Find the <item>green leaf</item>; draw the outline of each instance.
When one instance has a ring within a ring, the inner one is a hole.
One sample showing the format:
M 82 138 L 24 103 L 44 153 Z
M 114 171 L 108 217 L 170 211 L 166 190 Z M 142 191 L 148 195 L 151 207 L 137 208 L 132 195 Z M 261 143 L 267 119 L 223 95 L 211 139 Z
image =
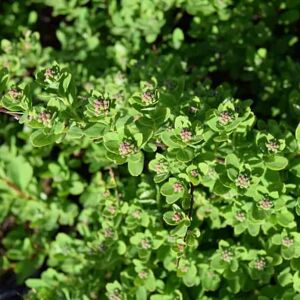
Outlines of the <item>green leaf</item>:
M 174 192 L 172 184 L 169 182 L 167 182 L 163 184 L 161 188 L 161 194 L 165 196 L 170 196 L 174 194 Z
M 126 248 L 127 250 L 126 244 L 122 241 L 118 241 L 118 254 L 120 255 L 124 255 L 126 252 Z
M 240 162 L 238 158 L 235 154 L 231 153 L 232 154 L 228 154 L 225 158 L 225 165 L 227 170 L 227 174 L 229 178 L 233 181 L 235 180 L 235 179 L 238 175 L 240 168 Z
M 279 210 L 281 211 L 277 213 L 277 220 L 278 224 L 284 227 L 290 227 L 294 225 L 294 215 L 286 209 L 282 209 L 283 210 Z
M 235 180 L 239 174 L 239 171 L 236 169 L 232 167 L 228 167 L 227 169 L 227 173 L 228 177 L 229 178 L 233 181 L 235 181 Z M 222 176 L 222 179 L 227 178 L 224 176 Z M 225 184 L 225 180 L 223 183 Z
M 126 157 L 124 158 L 119 155 L 120 154 L 113 153 L 108 151 L 106 154 L 106 158 L 120 165 L 125 163 L 127 159 Z
M 259 233 L 260 229 L 260 225 L 255 223 L 249 223 L 248 226 L 248 231 L 251 236 L 257 236 Z
M 298 142 L 300 143 L 300 122 L 297 127 L 295 132 L 295 136 Z
M 289 260 L 293 258 L 295 256 L 296 252 L 295 246 L 291 245 L 293 246 L 288 247 L 282 246 L 281 250 L 281 254 L 284 259 Z
M 290 272 L 290 268 L 288 268 L 290 267 L 286 268 L 282 271 L 279 274 L 277 278 L 278 278 L 278 281 L 280 285 L 284 287 L 292 283 L 293 281 L 293 277 L 291 273 Z
M 57 135 L 51 134 L 48 135 L 44 134 L 43 129 L 40 129 L 33 132 L 30 137 L 30 140 L 33 146 L 38 147 L 42 147 L 53 144 L 53 143 L 61 137 L 61 135 Z
M 244 280 L 239 277 L 241 276 L 236 276 L 231 279 L 228 279 L 228 283 L 230 287 L 230 291 L 234 293 L 235 294 L 237 294 L 241 289 L 241 281 Z
M 294 273 L 293 280 L 293 288 L 298 292 L 300 292 L 300 280 L 299 273 L 298 271 Z
M 171 148 L 179 148 L 180 146 L 180 145 L 174 142 L 171 138 L 171 134 L 168 132 L 164 131 L 161 135 L 162 142 L 166 145 Z
M 152 271 L 149 271 L 148 276 L 145 282 L 145 286 L 147 290 L 152 291 L 154 291 L 156 288 L 156 280 Z
M 128 159 L 128 167 L 129 173 L 133 176 L 138 176 L 142 173 L 144 166 L 144 156 L 143 152 L 138 152 L 137 154 L 131 155 Z
M 234 154 L 228 154 L 225 158 L 225 164 L 228 168 L 230 166 L 235 168 L 235 169 L 239 170 L 240 166 L 240 163 L 238 157 Z
M 207 265 L 202 265 L 204 264 L 200 265 L 201 270 L 205 270 L 204 271 L 203 273 L 200 273 L 201 281 L 202 284 L 205 289 L 209 291 L 214 291 L 218 289 L 220 282 L 220 277 L 217 273 L 212 271 L 212 269 L 209 269 Z M 210 276 L 206 276 L 209 272 Z
M 49 286 L 49 283 L 41 279 L 27 279 L 26 281 L 26 285 L 31 288 L 33 289 L 46 288 Z
M 288 164 L 288 159 L 282 156 L 273 156 L 275 157 L 268 158 L 265 162 L 266 165 L 269 169 L 274 170 L 281 170 L 285 168 Z
M 5 68 L 0 70 L 0 93 L 3 93 L 5 91 L 7 82 L 8 82 L 8 78 L 9 78 L 7 69 Z
M 68 73 L 64 79 L 63 78 L 62 86 L 65 93 L 67 93 L 70 83 L 71 83 L 72 76 L 69 72 L 69 75 Z
M 83 192 L 84 188 L 84 184 L 80 181 L 72 181 L 70 184 L 69 192 L 73 195 L 79 195 Z
M 275 234 L 272 238 L 271 240 L 274 245 L 281 245 L 282 241 L 282 237 L 281 234 Z
M 162 174 L 156 174 L 154 177 L 154 181 L 155 183 L 159 183 L 165 180 L 169 177 L 169 173 L 164 173 Z
M 83 132 L 79 127 L 73 126 L 68 130 L 67 135 L 67 137 L 71 139 L 79 139 L 83 136 Z
M 173 31 L 172 39 L 173 43 L 173 47 L 176 49 L 179 49 L 181 47 L 182 43 L 184 40 L 184 34 L 182 30 L 183 29 L 177 28 Z
M 146 287 L 141 286 L 137 288 L 136 291 L 136 300 L 147 300 L 147 292 L 145 288 Z
M 170 109 L 166 107 L 157 107 L 155 111 L 153 111 L 151 115 L 151 120 L 156 124 L 154 125 L 158 128 L 165 122 L 169 119 L 170 115 Z
M 207 175 L 207 174 L 209 171 L 209 165 L 207 163 L 201 162 L 198 166 L 201 172 L 205 175 Z
M 215 255 L 214 255 L 211 261 L 211 267 L 216 270 L 221 270 L 225 268 L 226 268 L 226 263 L 223 261 L 221 259 L 219 254 Z
M 32 178 L 33 174 L 33 170 L 30 164 L 23 159 L 25 158 L 19 157 L 18 157 L 14 159 L 7 165 L 7 174 L 10 179 L 20 188 L 23 190 L 27 187 Z
M 229 192 L 230 190 L 230 188 L 226 187 L 218 180 L 219 181 L 216 181 L 214 186 L 213 188 L 213 192 L 218 195 L 223 195 Z
M 239 235 L 244 232 L 247 228 L 247 224 L 243 223 L 241 223 L 234 226 L 234 231 L 235 235 Z
M 186 162 L 191 161 L 193 158 L 193 151 L 190 149 L 186 148 L 182 149 L 180 148 L 176 150 L 176 156 L 179 161 Z
M 169 225 L 174 226 L 175 226 L 181 221 L 174 221 L 173 219 L 175 212 L 173 211 L 169 211 L 165 213 L 164 212 L 163 218 L 165 222 Z
M 186 286 L 191 287 L 197 284 L 197 270 L 195 266 L 193 265 L 191 265 L 188 270 L 186 274 L 183 277 L 183 281 Z
M 103 136 L 103 135 L 108 127 L 106 124 L 102 123 L 98 123 L 91 126 L 84 130 L 84 134 L 89 137 L 98 138 L 102 138 Z
M 119 153 L 120 141 L 116 140 L 111 140 L 109 141 L 105 141 L 104 144 L 105 147 L 109 152 L 119 155 Z
M 173 236 L 179 237 L 183 238 L 185 236 L 189 226 L 189 222 L 185 221 L 180 223 L 174 228 L 170 231 L 170 235 Z
M 182 193 L 178 194 L 176 193 L 172 194 L 174 195 L 166 196 L 166 201 L 168 204 L 172 204 L 174 203 L 182 197 Z

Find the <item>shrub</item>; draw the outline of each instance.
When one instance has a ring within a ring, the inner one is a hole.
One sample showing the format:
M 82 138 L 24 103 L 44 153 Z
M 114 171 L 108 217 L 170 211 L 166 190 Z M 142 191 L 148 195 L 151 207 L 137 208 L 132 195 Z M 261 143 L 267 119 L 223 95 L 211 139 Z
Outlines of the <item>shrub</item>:
M 0 21 L 2 34 L 0 62 L 4 66 L 0 73 L 1 113 L 0 179 L 1 199 L 0 229 L 2 257 L 0 263 L 2 274 L 12 268 L 21 284 L 25 283 L 28 289 L 24 299 L 139 299 L 163 300 L 174 299 L 300 299 L 300 235 L 298 231 L 300 169 L 299 164 L 300 127 L 299 123 L 298 42 L 299 4 L 292 1 L 277 3 L 214 1 L 90 1 L 84 0 L 59 2 L 50 0 L 7 3 L 0 4 L 6 18 Z

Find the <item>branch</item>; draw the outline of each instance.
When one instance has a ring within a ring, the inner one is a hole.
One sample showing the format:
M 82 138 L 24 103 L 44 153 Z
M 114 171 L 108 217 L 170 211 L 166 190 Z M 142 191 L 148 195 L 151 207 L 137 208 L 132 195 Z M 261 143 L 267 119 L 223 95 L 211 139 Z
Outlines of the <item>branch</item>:
M 193 184 L 191 184 L 190 187 L 190 191 L 191 199 L 189 211 L 188 213 L 188 217 L 191 223 L 192 219 L 193 208 L 194 202 L 194 188 L 195 188 Z M 184 237 L 184 241 L 186 241 L 189 230 L 189 228 L 188 228 Z
M 35 198 L 28 194 L 22 191 L 12 182 L 7 179 L 1 178 L 0 179 L 10 190 L 11 190 L 18 196 L 21 198 L 23 198 L 25 200 L 36 200 Z
M 2 107 L 0 107 L 0 113 L 4 113 L 14 117 L 14 119 L 19 120 L 22 114 L 23 113 L 15 112 L 11 112 L 6 109 Z
M 195 187 L 191 182 L 190 187 L 190 192 L 191 198 L 189 210 L 188 215 L 188 217 L 191 223 L 192 220 L 193 209 L 194 201 L 194 191 Z M 185 234 L 184 239 L 184 243 L 186 240 L 189 232 L 189 228 L 188 228 Z M 176 266 L 178 269 L 180 261 L 181 257 L 178 257 L 177 260 Z
M 193 207 L 194 203 L 194 191 L 195 187 L 192 183 L 190 186 L 190 188 L 191 200 L 190 205 L 188 217 L 189 217 L 190 221 L 192 220 Z
M 115 196 L 117 200 L 118 205 L 120 202 L 119 192 L 117 183 L 114 171 L 112 167 L 109 167 L 108 170 L 109 170 L 109 174 L 111 177 L 115 185 Z

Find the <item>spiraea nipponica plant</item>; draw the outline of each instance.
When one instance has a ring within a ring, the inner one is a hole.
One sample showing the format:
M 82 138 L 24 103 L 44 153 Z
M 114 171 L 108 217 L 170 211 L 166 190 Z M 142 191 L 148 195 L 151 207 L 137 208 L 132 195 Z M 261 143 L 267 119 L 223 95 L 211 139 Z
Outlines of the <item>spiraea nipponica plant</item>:
M 200 4 L 195 1 L 133 1 L 129 4 L 121 1 L 82 1 L 58 4 L 48 0 L 51 17 L 43 15 L 48 8 L 41 0 L 0 5 L 9 17 L 0 21 L 0 31 L 4 37 L 1 42 L 0 101 L 0 212 L 0 278 L 12 269 L 20 283 L 28 286 L 24 299 L 118 300 L 251 299 L 299 300 L 300 286 L 300 240 L 299 227 L 300 167 L 299 84 L 296 78 L 300 67 L 295 59 L 298 40 L 294 26 L 299 18 L 297 12 L 299 5 L 291 2 L 234 4 L 229 2 Z M 53 20 L 57 33 L 43 32 L 41 23 Z M 272 31 L 277 37 L 272 41 Z

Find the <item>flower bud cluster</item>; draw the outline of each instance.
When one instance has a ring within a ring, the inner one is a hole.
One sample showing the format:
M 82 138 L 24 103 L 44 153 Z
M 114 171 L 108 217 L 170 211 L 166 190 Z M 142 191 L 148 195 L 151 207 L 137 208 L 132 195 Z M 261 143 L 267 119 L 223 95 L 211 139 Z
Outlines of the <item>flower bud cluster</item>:
M 229 124 L 233 119 L 233 117 L 232 113 L 231 113 L 227 111 L 224 111 L 220 113 L 218 119 L 219 123 L 224 126 L 225 125 Z
M 243 222 L 246 218 L 245 213 L 240 211 L 235 214 L 235 217 L 239 222 Z
M 11 88 L 8 92 L 9 96 L 14 100 L 18 100 L 23 96 L 23 92 L 20 89 L 16 88 Z
M 282 240 L 282 245 L 286 247 L 290 247 L 294 244 L 294 240 L 293 239 L 288 237 L 284 237 Z
M 94 107 L 95 113 L 97 116 L 101 113 L 103 112 L 107 112 L 109 109 L 109 102 L 108 100 L 100 99 L 99 99 L 94 101 Z
M 260 202 L 259 200 L 259 207 L 264 210 L 270 210 L 273 206 L 273 202 L 268 198 L 267 197 L 263 198 Z
M 155 170 L 158 174 L 162 174 L 167 172 L 168 170 L 166 163 L 162 160 L 160 160 L 155 166 Z
M 221 254 L 221 259 L 226 262 L 230 262 L 233 258 L 233 253 L 229 250 L 223 250 Z
M 189 142 L 192 138 L 192 132 L 187 128 L 183 128 L 180 133 L 180 135 L 181 139 L 185 142 Z
M 146 279 L 148 277 L 148 273 L 146 271 L 142 271 L 138 273 L 139 278 L 142 279 Z
M 172 219 L 174 222 L 178 222 L 182 220 L 182 216 L 179 212 L 175 212 L 172 217 Z
M 190 173 L 192 177 L 196 177 L 199 176 L 199 173 L 197 169 L 193 169 L 193 171 L 192 169 Z
M 141 99 L 144 104 L 149 105 L 155 102 L 155 95 L 152 91 L 148 90 L 146 91 L 142 94 L 142 95 Z
M 151 243 L 149 239 L 147 238 L 145 238 L 141 240 L 140 244 L 141 248 L 146 250 L 151 248 Z
M 119 289 L 115 289 L 109 296 L 109 300 L 120 300 L 122 299 L 120 293 Z
M 179 193 L 183 191 L 184 188 L 182 183 L 178 182 L 177 182 L 173 184 L 173 190 L 175 193 Z
M 254 268 L 259 271 L 263 271 L 265 269 L 266 265 L 265 259 L 261 258 L 259 259 L 257 259 L 254 264 Z
M 37 118 L 38 122 L 42 123 L 45 126 L 49 127 L 51 123 L 51 116 L 50 114 L 45 112 L 40 112 L 42 113 L 39 113 Z
M 271 141 L 266 142 L 266 144 L 265 144 L 269 152 L 276 153 L 277 153 L 279 149 L 279 145 L 275 140 L 271 140 Z
M 44 76 L 46 80 L 53 79 L 53 78 L 55 75 L 55 71 L 51 68 L 47 68 L 44 73 Z
M 132 214 L 132 216 L 136 219 L 141 219 L 141 214 L 142 214 L 140 210 L 135 210 Z
M 242 189 L 246 189 L 249 188 L 250 184 L 250 179 L 248 175 L 244 174 L 239 174 L 236 180 L 236 186 Z
M 119 146 L 119 152 L 122 157 L 125 157 L 130 155 L 134 153 L 135 152 L 135 148 L 133 144 L 131 142 L 127 141 L 123 141 Z

